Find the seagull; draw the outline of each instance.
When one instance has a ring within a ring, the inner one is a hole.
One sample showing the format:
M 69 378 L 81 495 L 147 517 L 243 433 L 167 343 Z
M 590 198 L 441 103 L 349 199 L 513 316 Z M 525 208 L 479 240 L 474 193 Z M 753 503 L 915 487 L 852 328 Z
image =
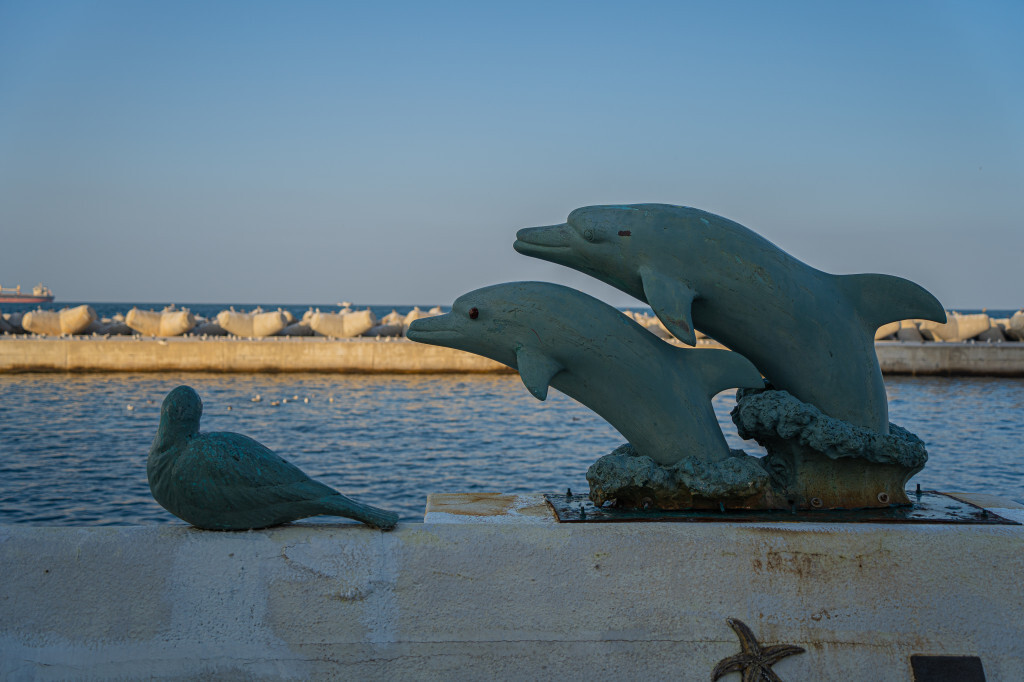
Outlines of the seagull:
M 302 471 L 256 441 L 242 434 L 223 432 L 199 433 L 203 403 L 191 387 L 181 385 L 170 392 L 163 402 L 159 427 L 147 461 L 147 473 L 151 491 L 157 502 L 174 515 L 199 528 L 211 530 L 242 530 L 266 528 L 317 515 L 345 516 L 382 530 L 391 530 L 398 522 L 397 514 L 354 501 L 331 488 L 306 476 Z

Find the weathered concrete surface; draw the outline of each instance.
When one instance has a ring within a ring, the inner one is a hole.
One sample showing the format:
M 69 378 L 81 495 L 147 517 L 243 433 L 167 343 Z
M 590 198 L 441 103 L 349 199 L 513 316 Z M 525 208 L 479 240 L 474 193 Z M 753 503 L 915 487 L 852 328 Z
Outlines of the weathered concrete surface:
M 443 506 L 463 523 L 406 524 L 387 534 L 354 525 L 302 525 L 245 533 L 200 532 L 183 526 L 108 528 L 0 527 L 0 679 L 191 679 L 214 676 L 231 679 L 708 679 L 716 662 L 740 651 L 726 618 L 734 616 L 750 626 L 762 644 L 795 644 L 808 650 L 779 662 L 774 669 L 783 679 L 845 679 L 908 680 L 911 654 L 978 655 L 990 680 L 1016 679 L 1024 661 L 1024 527 L 976 526 L 771 523 L 673 523 L 613 524 L 479 523 L 449 498 Z M 480 516 L 533 505 L 493 497 L 470 505 Z M 995 506 L 1022 513 L 1012 502 L 992 501 Z
M 107 338 L 22 338 L 10 336 L 0 338 L 0 372 L 51 371 L 131 371 L 292 372 L 315 371 L 340 372 L 509 372 L 508 368 L 489 359 L 452 349 L 414 343 L 403 339 L 391 341 L 376 339 L 339 340 L 304 337 L 272 337 L 260 339 L 200 338 L 143 338 L 135 337 Z
M 486 358 L 448 348 L 415 343 L 404 339 L 362 339 L 336 340 L 318 337 L 272 337 L 252 340 L 215 337 L 205 339 L 184 337 L 164 338 L 113 337 L 45 338 L 9 335 L 0 337 L 0 372 L 57 371 L 132 371 L 292 372 L 313 371 L 344 372 L 440 372 L 513 372 L 508 367 Z M 1024 376 L 1024 342 L 988 343 L 917 343 L 877 342 L 875 347 L 883 374 Z M 697 348 L 725 348 L 712 340 L 701 339 Z
M 554 524 L 558 523 L 551 507 L 541 495 L 492 493 L 436 493 L 428 494 L 424 517 L 424 523 L 529 523 Z

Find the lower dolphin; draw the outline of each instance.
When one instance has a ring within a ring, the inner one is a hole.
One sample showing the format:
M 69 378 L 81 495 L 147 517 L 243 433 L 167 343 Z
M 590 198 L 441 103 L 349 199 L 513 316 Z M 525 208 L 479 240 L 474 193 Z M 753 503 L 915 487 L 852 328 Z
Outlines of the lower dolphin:
M 523 254 L 565 265 L 597 278 L 647 303 L 678 339 L 694 345 L 696 328 L 750 359 L 775 388 L 783 390 L 835 417 L 880 433 L 888 433 L 887 398 L 873 342 L 875 330 L 884 323 L 911 318 L 945 321 L 945 312 L 935 297 L 918 285 L 902 278 L 877 274 L 833 275 L 812 268 L 740 224 L 698 209 L 660 204 L 583 207 L 572 212 L 565 224 L 519 230 L 514 248 Z
M 669 345 L 612 307 L 581 292 L 552 283 L 516 282 L 482 288 L 457 298 L 449 314 L 413 321 L 407 336 L 414 341 L 455 348 L 482 355 L 518 370 L 526 387 L 540 400 L 546 399 L 549 384 L 593 410 L 618 430 L 639 453 L 667 466 L 687 457 L 719 461 L 729 456 L 729 450 L 714 413 L 710 398 L 729 387 L 763 387 L 761 375 L 747 359 L 732 351 L 683 349 Z

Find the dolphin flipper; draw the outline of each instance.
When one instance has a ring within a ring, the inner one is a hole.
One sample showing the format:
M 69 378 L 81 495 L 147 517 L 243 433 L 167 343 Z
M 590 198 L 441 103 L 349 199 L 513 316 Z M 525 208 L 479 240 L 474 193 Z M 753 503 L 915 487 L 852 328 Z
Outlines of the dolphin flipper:
M 762 388 L 764 384 L 761 374 L 747 358 L 736 352 L 722 349 L 702 349 L 698 351 L 679 349 L 688 354 L 689 361 L 700 377 L 709 399 L 729 388 Z
M 640 267 L 640 274 L 646 299 L 658 317 L 673 335 L 681 341 L 691 346 L 696 346 L 696 338 L 692 318 L 692 302 L 697 296 L 697 292 L 689 286 L 672 277 L 667 277 L 649 267 Z
M 559 363 L 543 353 L 521 346 L 516 352 L 517 360 L 517 368 L 524 384 L 533 395 L 539 400 L 544 401 L 547 396 L 548 388 L 553 377 L 565 368 Z
M 881 326 L 888 323 L 908 319 L 923 319 L 945 323 L 946 314 L 940 302 L 929 292 L 915 283 L 900 277 L 880 274 L 854 274 L 852 275 L 836 275 L 836 284 L 851 303 L 872 335 Z

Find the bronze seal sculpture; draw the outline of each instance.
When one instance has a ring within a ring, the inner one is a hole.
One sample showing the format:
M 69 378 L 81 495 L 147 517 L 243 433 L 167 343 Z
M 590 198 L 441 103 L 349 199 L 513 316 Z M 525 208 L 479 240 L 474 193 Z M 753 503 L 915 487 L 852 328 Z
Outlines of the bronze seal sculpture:
M 253 439 L 241 434 L 226 432 L 200 433 L 199 428 L 203 405 L 197 393 L 189 386 L 179 386 L 168 394 L 162 404 L 159 428 L 148 457 L 147 472 L 152 494 L 159 504 L 176 516 L 199 528 L 213 530 L 243 530 L 264 528 L 318 515 L 343 516 L 383 530 L 393 529 L 398 520 L 397 514 L 352 500 L 324 484 L 310 478 L 299 469 Z

